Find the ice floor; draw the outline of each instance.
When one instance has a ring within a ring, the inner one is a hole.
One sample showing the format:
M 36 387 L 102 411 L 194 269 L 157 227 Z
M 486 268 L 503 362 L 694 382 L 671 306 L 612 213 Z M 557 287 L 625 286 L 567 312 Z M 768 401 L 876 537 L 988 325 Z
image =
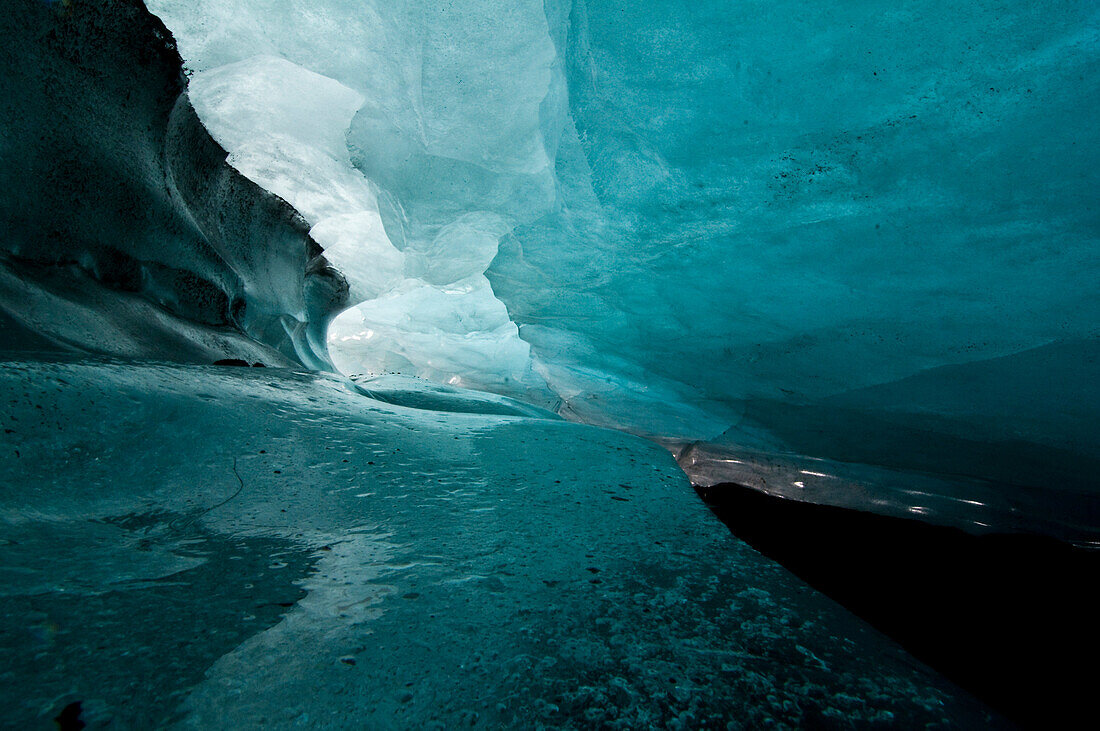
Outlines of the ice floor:
M 384 385 L 389 404 L 342 378 L 288 369 L 210 367 L 77 359 L 5 362 L 0 368 L 5 420 L 0 460 L 0 584 L 3 590 L 0 695 L 6 726 L 41 729 L 73 702 L 90 728 L 236 728 L 669 727 L 974 727 L 997 724 L 995 718 L 848 613 L 736 539 L 707 511 L 667 452 L 638 438 L 558 420 L 508 414 L 506 400 L 428 386 L 419 397 L 414 379 Z

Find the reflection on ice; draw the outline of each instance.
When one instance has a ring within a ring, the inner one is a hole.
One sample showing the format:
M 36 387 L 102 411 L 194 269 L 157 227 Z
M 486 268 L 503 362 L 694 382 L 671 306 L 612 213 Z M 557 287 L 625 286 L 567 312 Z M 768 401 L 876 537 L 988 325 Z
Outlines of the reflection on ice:
M 729 720 L 796 725 L 823 716 L 981 725 L 989 716 L 906 658 L 905 654 L 735 539 L 702 505 L 667 452 L 634 437 L 569 423 L 502 400 L 402 378 L 355 384 L 342 378 L 275 369 L 151 365 L 106 361 L 3 363 L 0 388 L 12 426 L 0 441 L 0 565 L 6 568 L 0 659 L 20 671 L 0 685 L 7 720 L 22 727 L 40 724 L 57 713 L 56 704 L 80 700 L 93 724 L 266 727 L 445 726 L 561 726 L 587 717 L 622 726 L 723 725 Z M 836 705 L 849 696 L 865 698 L 858 706 Z
M 1086 493 L 1048 489 L 1029 490 L 1016 485 L 1000 485 L 994 482 L 886 468 L 874 465 L 816 459 L 798 455 L 703 443 L 683 444 L 665 442 L 693 483 L 705 488 L 727 482 L 750 487 L 767 494 L 816 504 L 866 511 L 894 517 L 919 516 L 922 520 L 975 532 L 1016 532 L 1045 534 L 1084 545 L 1100 544 L 1100 537 L 1095 516 L 1100 515 L 1100 498 Z

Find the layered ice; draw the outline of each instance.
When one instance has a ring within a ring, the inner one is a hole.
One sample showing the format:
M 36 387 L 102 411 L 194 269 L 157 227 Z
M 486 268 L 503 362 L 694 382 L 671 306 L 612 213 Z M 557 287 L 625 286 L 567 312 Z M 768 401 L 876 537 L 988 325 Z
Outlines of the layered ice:
M 285 15 L 267 12 L 261 4 L 184 6 L 153 2 L 150 7 L 172 23 L 192 69 L 189 91 L 211 134 L 230 151 L 228 162 L 245 175 L 290 202 L 312 225 L 311 234 L 348 281 L 351 307 L 331 325 L 329 342 L 335 365 L 346 372 L 378 375 L 396 372 L 520 395 L 548 404 L 555 400 L 534 370 L 529 348 L 484 275 L 497 252 L 500 238 L 550 205 L 554 180 L 540 130 L 540 108 L 550 85 L 555 56 L 539 6 L 522 4 L 504 13 L 494 2 L 442 9 L 431 3 L 395 8 L 326 3 L 290 8 L 310 19 L 288 35 Z M 310 38 L 341 39 L 347 46 L 317 52 Z M 226 19 L 213 31 L 209 19 Z
M 323 336 L 333 309 L 343 306 L 346 285 L 327 264 L 296 210 L 226 165 L 226 151 L 213 141 L 189 103 L 177 53 L 164 26 L 137 2 L 89 2 L 79 6 L 20 0 L 0 22 L 3 69 L 0 78 L 0 196 L 0 349 L 25 351 L 64 350 L 205 363 L 232 356 L 272 364 L 300 363 L 330 368 Z

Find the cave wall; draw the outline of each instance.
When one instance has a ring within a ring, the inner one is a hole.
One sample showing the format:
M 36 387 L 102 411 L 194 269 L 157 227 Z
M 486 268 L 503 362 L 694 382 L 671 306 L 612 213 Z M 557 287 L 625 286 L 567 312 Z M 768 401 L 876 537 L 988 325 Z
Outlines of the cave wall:
M 287 364 L 328 365 L 323 330 L 347 290 L 341 276 L 329 267 L 300 217 L 288 204 L 245 179 L 225 163 L 226 153 L 206 132 L 191 107 L 179 55 L 169 32 L 138 0 L 95 0 L 77 3 L 19 0 L 0 18 L 0 95 L 5 101 L 0 112 L 0 348 L 6 350 L 62 350 L 199 362 L 228 357 Z

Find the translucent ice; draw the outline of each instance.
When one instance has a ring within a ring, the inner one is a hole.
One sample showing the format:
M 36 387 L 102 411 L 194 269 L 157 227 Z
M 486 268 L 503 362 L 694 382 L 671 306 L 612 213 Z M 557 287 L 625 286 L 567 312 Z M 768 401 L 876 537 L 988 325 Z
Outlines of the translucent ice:
M 866 496 L 860 508 L 905 494 L 907 512 L 978 503 L 981 516 L 1002 516 L 990 494 L 936 495 L 972 485 L 925 471 L 1028 480 L 1038 473 L 1087 492 L 1097 413 L 1093 235 L 1093 110 L 1096 10 L 1078 5 L 972 4 L 944 22 L 937 2 L 822 7 L 779 4 L 314 0 L 148 0 L 172 28 L 190 68 L 188 93 L 173 40 L 137 0 L 20 1 L 0 17 L 0 245 L 0 397 L 5 405 L 0 452 L 0 696 L 9 724 L 47 726 L 60 707 L 82 706 L 90 727 L 608 726 L 631 727 L 890 725 L 979 727 L 997 720 L 881 637 L 732 536 L 699 501 L 667 450 L 599 423 L 666 438 L 693 479 L 746 475 L 819 495 Z M 333 359 L 352 379 L 331 373 L 322 330 L 348 296 L 354 304 L 327 328 Z M 718 436 L 727 443 L 683 447 L 683 439 Z M 865 481 L 902 474 L 889 491 Z
M 495 298 L 487 280 L 480 274 L 441 288 L 411 279 L 380 296 L 348 310 L 334 320 L 329 331 L 330 349 L 337 367 L 349 374 L 405 373 L 447 383 L 522 393 L 522 385 L 532 377 L 528 344 L 518 338 L 518 329 L 510 319 L 503 304 Z
M 332 357 L 348 372 L 396 371 L 529 397 L 572 418 L 680 441 L 701 440 L 770 453 L 840 458 L 872 465 L 1091 491 L 1100 457 L 1100 396 L 1093 361 L 1100 319 L 1097 190 L 1100 16 L 1093 2 L 1061 0 L 1037 12 L 1026 2 L 978 3 L 949 9 L 932 0 L 896 7 L 874 2 L 838 7 L 797 3 L 571 1 L 420 3 L 290 3 L 278 13 L 252 0 L 179 3 L 151 1 L 174 32 L 197 80 L 238 68 L 244 97 L 262 86 L 287 96 L 258 106 L 269 114 L 209 114 L 210 127 L 257 124 L 226 143 L 234 155 L 265 137 L 267 127 L 317 119 L 318 149 L 340 169 L 318 165 L 282 194 L 307 198 L 329 174 L 336 192 L 351 178 L 368 188 L 362 226 L 316 227 L 362 303 L 331 330 Z M 324 76 L 308 94 L 291 92 L 312 75 Z M 250 174 L 280 165 L 255 159 Z M 212 92 L 196 82 L 196 98 Z
M 289 201 L 314 225 L 310 233 L 349 282 L 350 309 L 330 333 L 332 356 L 349 372 L 382 372 L 389 369 L 521 395 L 548 403 L 555 400 L 534 370 L 528 348 L 483 275 L 498 252 L 498 241 L 520 221 L 530 220 L 552 204 L 554 180 L 543 136 L 545 101 L 555 78 L 559 95 L 564 88 L 543 10 L 539 4 L 467 3 L 443 8 L 432 2 L 403 5 L 327 2 L 290 5 L 275 14 L 262 3 L 149 3 L 173 27 L 193 74 L 189 91 L 211 133 L 230 152 L 229 162 L 251 179 Z

